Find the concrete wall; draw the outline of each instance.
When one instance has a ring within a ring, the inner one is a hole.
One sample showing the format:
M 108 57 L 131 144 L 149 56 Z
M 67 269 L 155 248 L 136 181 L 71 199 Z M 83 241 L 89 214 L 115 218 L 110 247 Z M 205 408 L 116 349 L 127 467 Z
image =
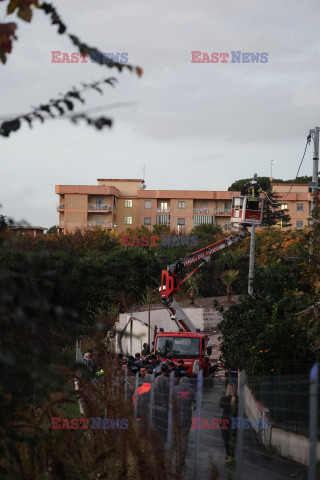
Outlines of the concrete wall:
M 249 388 L 245 385 L 245 413 L 247 417 L 256 420 L 266 418 L 270 428 L 258 431 L 255 427 L 255 430 L 260 436 L 262 443 L 266 445 L 271 445 L 275 447 L 281 456 L 288 458 L 308 466 L 309 458 L 309 439 L 306 437 L 294 434 L 277 428 L 273 428 L 268 409 L 266 409 L 262 403 L 257 401 Z M 320 462 L 320 444 L 318 441 L 317 448 L 317 457 Z

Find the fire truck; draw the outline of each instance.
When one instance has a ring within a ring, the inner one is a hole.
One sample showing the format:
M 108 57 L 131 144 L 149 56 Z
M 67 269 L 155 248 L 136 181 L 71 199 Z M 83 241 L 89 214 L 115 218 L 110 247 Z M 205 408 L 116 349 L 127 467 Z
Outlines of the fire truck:
M 253 198 L 247 195 L 234 196 L 232 201 L 231 222 L 239 227 L 237 233 L 188 255 L 178 260 L 162 271 L 161 285 L 159 289 L 162 303 L 167 310 L 178 328 L 178 332 L 165 332 L 161 327 L 155 338 L 154 353 L 160 354 L 164 362 L 168 357 L 169 352 L 172 361 L 176 364 L 179 359 L 184 359 L 184 365 L 188 375 L 196 375 L 200 370 L 204 370 L 204 375 L 208 377 L 210 365 L 208 352 L 208 335 L 198 329 L 175 300 L 173 295 L 179 291 L 182 284 L 196 272 L 210 261 L 213 254 L 231 246 L 250 235 L 248 228 L 254 225 L 261 225 L 262 219 L 264 198 L 258 195 Z M 189 268 L 193 268 L 180 281 L 179 277 Z M 256 184 L 256 174 L 251 182 Z

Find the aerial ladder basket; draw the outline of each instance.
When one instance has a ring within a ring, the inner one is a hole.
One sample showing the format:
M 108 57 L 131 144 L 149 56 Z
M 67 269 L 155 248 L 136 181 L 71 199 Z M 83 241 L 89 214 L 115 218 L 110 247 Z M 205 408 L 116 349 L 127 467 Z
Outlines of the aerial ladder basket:
M 234 224 L 238 224 L 248 226 L 257 225 L 261 225 L 262 221 L 263 212 L 264 198 L 257 196 L 253 197 L 246 195 L 240 195 L 238 196 L 233 196 L 232 200 L 232 204 L 231 217 L 230 222 Z

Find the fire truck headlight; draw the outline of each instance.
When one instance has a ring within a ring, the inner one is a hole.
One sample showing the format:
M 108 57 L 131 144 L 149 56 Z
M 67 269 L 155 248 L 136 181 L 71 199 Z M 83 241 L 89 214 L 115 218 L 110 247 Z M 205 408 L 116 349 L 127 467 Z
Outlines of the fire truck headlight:
M 193 363 L 192 373 L 196 374 L 197 373 L 199 372 L 199 360 L 195 360 L 194 365 Z

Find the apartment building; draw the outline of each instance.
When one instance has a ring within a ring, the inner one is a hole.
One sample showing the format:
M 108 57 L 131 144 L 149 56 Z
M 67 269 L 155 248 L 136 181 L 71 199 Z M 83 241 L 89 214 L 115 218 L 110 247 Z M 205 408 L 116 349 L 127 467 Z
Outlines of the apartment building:
M 194 226 L 202 224 L 215 224 L 220 226 L 226 231 L 231 230 L 230 217 L 232 196 L 241 192 L 221 191 L 170 190 L 146 190 L 143 179 L 97 179 L 98 185 L 94 186 L 84 185 L 57 185 L 54 190 L 59 196 L 59 202 L 57 208 L 59 215 L 59 230 L 65 232 L 80 229 L 86 229 L 98 226 L 109 230 L 114 229 L 121 233 L 132 227 L 144 226 L 151 230 L 154 225 L 165 225 L 180 233 L 188 233 Z M 303 228 L 308 225 L 308 218 L 310 214 L 311 198 L 307 184 L 273 183 L 272 188 L 282 202 L 282 208 L 288 208 L 291 219 L 292 228 Z
M 276 200 L 282 203 L 280 207 L 284 209 L 288 208 L 291 219 L 292 228 L 297 228 L 301 229 L 309 225 L 308 219 L 311 213 L 311 196 L 309 192 L 308 184 L 277 183 L 272 183 L 272 191 L 280 197 Z
M 72 185 L 57 185 L 54 190 L 59 196 L 59 202 L 57 208 L 59 215 L 59 229 L 63 232 L 71 231 L 77 229 L 85 229 L 97 226 L 108 229 L 114 229 L 119 232 L 124 232 L 128 228 L 134 228 L 142 225 L 150 229 L 156 224 L 161 225 L 166 225 L 180 233 L 188 233 L 195 225 L 206 224 L 218 224 L 225 230 L 231 230 L 230 219 L 232 194 L 239 194 L 239 192 L 221 191 L 163 190 L 146 190 L 143 179 L 98 179 L 98 186 Z

